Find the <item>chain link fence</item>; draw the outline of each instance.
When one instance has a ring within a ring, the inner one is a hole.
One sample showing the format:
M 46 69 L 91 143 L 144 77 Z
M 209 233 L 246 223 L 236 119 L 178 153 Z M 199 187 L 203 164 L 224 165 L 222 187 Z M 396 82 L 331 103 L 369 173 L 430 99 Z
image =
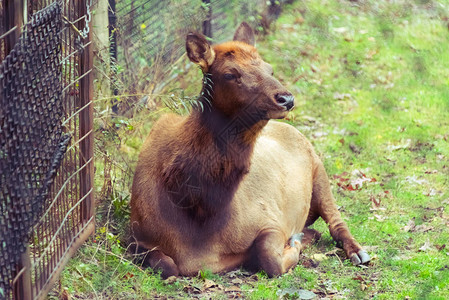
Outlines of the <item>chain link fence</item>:
M 92 113 L 89 39 L 80 35 L 86 24 L 88 5 L 83 1 L 68 0 L 63 2 L 55 1 L 2 1 L 0 8 L 1 29 L 0 36 L 1 57 L 0 72 L 0 290 L 0 299 L 43 299 L 67 261 L 74 252 L 93 231 L 94 227 L 92 187 L 93 174 L 92 147 Z

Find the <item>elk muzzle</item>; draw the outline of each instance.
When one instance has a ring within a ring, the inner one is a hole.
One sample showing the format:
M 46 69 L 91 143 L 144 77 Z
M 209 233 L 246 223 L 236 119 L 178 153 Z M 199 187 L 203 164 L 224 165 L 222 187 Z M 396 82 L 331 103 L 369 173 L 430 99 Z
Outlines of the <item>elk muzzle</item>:
M 288 93 L 284 93 L 280 94 L 276 94 L 275 97 L 276 103 L 280 106 L 285 108 L 285 110 L 290 111 L 294 106 L 294 97 L 292 94 Z

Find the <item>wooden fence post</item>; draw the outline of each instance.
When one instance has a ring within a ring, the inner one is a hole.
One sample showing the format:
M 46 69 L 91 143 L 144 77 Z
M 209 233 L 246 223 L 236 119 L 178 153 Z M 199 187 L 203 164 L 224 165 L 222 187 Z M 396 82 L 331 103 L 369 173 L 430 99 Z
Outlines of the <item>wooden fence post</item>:
M 29 300 L 33 299 L 33 294 L 31 280 L 31 268 L 30 249 L 28 244 L 26 250 L 21 256 L 20 261 L 18 265 L 18 273 L 16 277 L 13 281 L 13 291 L 14 299 L 21 300 Z
M 10 1 L 4 0 L 4 21 L 5 29 L 9 30 L 15 27 L 15 28 L 6 38 L 5 56 L 13 49 L 20 36 L 21 30 L 25 22 L 24 17 L 24 1 L 20 0 L 8 0 Z

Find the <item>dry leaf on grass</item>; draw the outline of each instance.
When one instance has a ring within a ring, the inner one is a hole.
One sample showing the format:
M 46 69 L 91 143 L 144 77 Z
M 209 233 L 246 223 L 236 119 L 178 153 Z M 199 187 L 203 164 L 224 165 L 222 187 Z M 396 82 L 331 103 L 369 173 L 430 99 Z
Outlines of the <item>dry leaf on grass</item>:
M 419 251 L 424 252 L 426 252 L 432 249 L 433 248 L 431 242 L 430 244 L 429 240 L 427 240 L 422 247 L 419 248 Z

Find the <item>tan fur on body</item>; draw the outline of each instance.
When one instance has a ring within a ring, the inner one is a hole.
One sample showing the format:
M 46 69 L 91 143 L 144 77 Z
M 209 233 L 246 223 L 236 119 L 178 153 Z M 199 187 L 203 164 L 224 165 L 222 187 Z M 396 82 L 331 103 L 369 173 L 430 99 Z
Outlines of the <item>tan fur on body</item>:
M 285 117 L 293 104 L 293 96 L 273 77 L 271 67 L 261 59 L 253 45 L 254 37 L 248 25 L 244 22 L 237 30 L 233 41 L 211 47 L 201 35 L 189 34 L 186 45 L 189 58 L 209 74 L 214 85 L 208 96 L 202 98 L 204 110 L 196 109 L 187 117 L 167 114 L 155 124 L 141 151 L 132 189 L 131 210 L 131 222 L 133 233 L 140 246 L 150 250 L 149 262 L 152 267 L 162 269 L 162 276 L 179 275 L 194 275 L 201 269 L 208 269 L 214 272 L 227 271 L 242 265 L 255 269 L 263 269 L 271 276 L 282 274 L 298 263 L 301 246 L 299 241 L 289 243 L 290 238 L 303 230 L 320 216 L 327 222 L 333 238 L 342 243 L 347 255 L 356 263 L 364 263 L 370 259 L 350 234 L 337 209 L 323 165 L 306 138 L 290 125 L 270 120 Z

